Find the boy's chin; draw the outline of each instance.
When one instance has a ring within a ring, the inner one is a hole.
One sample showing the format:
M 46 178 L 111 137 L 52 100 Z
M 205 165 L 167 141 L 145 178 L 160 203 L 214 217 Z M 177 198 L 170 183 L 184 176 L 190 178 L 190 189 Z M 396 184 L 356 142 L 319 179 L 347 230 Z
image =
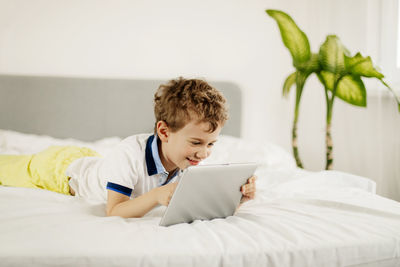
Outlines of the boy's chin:
M 180 166 L 179 168 L 182 170 L 186 169 L 191 166 L 189 163 L 185 163 L 187 164 L 182 164 L 181 168 Z
M 187 159 L 186 158 L 186 163 L 187 167 L 194 166 L 195 166 L 199 165 L 201 161 L 195 161 Z
M 186 161 L 182 163 L 179 165 L 178 164 L 178 168 L 182 170 L 186 169 L 191 166 L 192 166 L 187 160 Z

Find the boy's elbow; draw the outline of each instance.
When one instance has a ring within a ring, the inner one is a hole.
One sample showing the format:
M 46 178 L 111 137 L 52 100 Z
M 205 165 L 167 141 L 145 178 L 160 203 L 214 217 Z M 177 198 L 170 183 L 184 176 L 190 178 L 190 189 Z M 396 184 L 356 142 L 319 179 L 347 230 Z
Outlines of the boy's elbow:
M 118 213 L 118 212 L 113 209 L 106 209 L 106 217 L 117 216 L 124 218 L 140 218 L 143 217 L 139 215 Z
M 120 214 L 119 214 L 116 212 L 112 210 L 106 210 L 106 217 L 117 216 L 118 216 L 126 218 L 126 217 Z
M 117 215 L 118 211 L 116 208 L 115 210 L 115 206 L 111 206 L 107 205 L 106 210 L 106 215 L 107 217 L 114 216 L 120 216 L 118 213 Z
M 114 216 L 112 213 L 112 209 L 106 209 L 106 215 L 107 217 Z

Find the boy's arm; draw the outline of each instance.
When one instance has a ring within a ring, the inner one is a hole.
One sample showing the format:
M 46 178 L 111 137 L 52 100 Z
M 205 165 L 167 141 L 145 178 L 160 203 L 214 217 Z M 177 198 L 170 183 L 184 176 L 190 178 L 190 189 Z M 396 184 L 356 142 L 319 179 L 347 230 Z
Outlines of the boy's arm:
M 151 191 L 143 195 L 136 198 L 131 199 L 127 196 L 117 192 L 111 190 L 107 190 L 108 192 L 108 197 L 107 206 L 106 210 L 107 216 L 118 216 L 126 218 L 137 217 L 141 217 L 153 208 L 158 204 L 154 195 L 154 192 Z
M 159 204 L 167 206 L 176 187 L 176 183 L 172 183 L 153 189 L 138 197 L 131 199 L 127 196 L 117 192 L 108 189 L 108 197 L 106 210 L 107 216 L 120 216 L 126 218 L 137 217 L 141 217 L 143 216 L 157 205 Z

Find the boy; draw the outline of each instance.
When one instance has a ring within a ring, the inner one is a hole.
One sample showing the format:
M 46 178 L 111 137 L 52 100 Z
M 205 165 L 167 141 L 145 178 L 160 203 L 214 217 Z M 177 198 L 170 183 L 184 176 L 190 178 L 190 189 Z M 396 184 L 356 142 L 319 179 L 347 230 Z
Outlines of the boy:
M 191 165 L 197 165 L 210 155 L 213 146 L 227 118 L 226 101 L 222 94 L 202 80 L 179 78 L 159 87 L 154 97 L 154 109 L 156 120 L 154 135 L 144 134 L 131 136 L 125 139 L 111 152 L 106 157 L 102 158 L 95 152 L 85 148 L 69 147 L 52 147 L 38 154 L 27 156 L 0 156 L 0 184 L 4 185 L 34 187 L 42 188 L 62 193 L 91 198 L 107 200 L 106 212 L 107 216 L 136 217 L 141 217 L 158 205 L 168 205 L 177 184 L 176 180 L 182 175 L 181 171 Z M 255 190 L 255 177 L 251 177 L 246 184 L 242 186 L 243 201 L 254 198 Z M 25 173 L 15 174 L 16 166 L 25 166 Z M 18 181 L 12 181 L 3 177 L 26 177 Z

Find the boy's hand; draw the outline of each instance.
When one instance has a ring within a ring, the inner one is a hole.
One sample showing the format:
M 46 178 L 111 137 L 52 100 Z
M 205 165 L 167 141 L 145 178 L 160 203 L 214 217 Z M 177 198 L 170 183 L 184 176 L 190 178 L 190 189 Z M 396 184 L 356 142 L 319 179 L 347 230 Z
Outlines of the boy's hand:
M 241 203 L 243 203 L 249 200 L 254 199 L 256 191 L 256 187 L 255 180 L 258 178 L 255 176 L 253 176 L 248 179 L 246 184 L 244 184 L 241 188 L 242 196 Z
M 175 183 L 170 183 L 166 185 L 156 188 L 156 196 L 157 202 L 161 205 L 168 206 L 169 203 L 176 188 L 177 184 L 177 182 L 173 182 Z

